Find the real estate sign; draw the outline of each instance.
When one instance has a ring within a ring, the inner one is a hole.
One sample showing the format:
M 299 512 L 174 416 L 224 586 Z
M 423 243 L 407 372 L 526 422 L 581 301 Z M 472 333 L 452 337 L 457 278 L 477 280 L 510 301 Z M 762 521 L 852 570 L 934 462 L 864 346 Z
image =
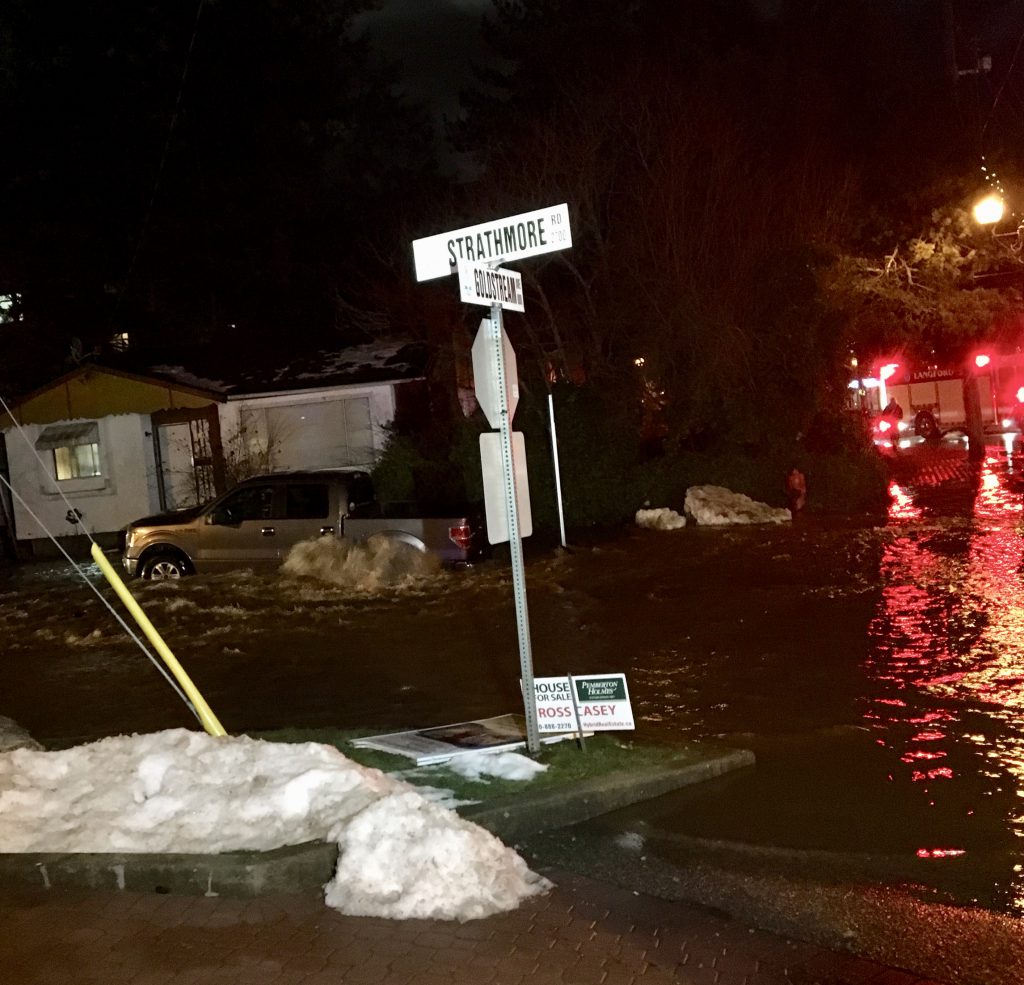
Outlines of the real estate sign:
M 635 728 L 625 675 L 620 673 L 538 678 L 534 679 L 539 731 L 543 733 L 563 732 L 569 729 L 576 731 L 631 730 Z

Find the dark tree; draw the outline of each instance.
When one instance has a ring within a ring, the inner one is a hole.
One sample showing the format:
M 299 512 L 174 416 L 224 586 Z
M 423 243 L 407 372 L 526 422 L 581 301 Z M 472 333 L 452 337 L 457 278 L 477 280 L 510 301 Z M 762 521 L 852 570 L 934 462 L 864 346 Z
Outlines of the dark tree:
M 433 178 L 426 116 L 393 95 L 392 75 L 352 33 L 352 17 L 367 6 L 366 0 L 208 0 L 157 4 L 110 0 L 95 4 L 13 1 L 0 9 L 0 122 L 6 146 L 0 158 L 0 294 L 18 294 L 20 322 L 1 327 L 4 348 L 50 369 L 61 366 L 71 337 L 81 338 L 84 353 L 116 332 L 129 331 L 134 345 L 204 342 L 241 352 L 248 348 L 334 339 L 346 320 L 338 314 L 353 268 L 382 241 L 390 245 L 401 212 Z
M 832 301 L 825 273 L 849 245 L 869 235 L 865 216 L 900 207 L 907 182 L 964 163 L 960 133 L 937 139 L 944 102 L 939 26 L 922 8 L 873 0 L 839 4 L 792 0 L 770 19 L 742 0 L 649 1 L 632 4 L 562 0 L 499 0 L 495 37 L 502 70 L 488 72 L 486 95 L 471 100 L 462 145 L 477 150 L 485 169 L 466 212 L 501 215 L 565 200 L 573 209 L 574 249 L 529 266 L 543 302 L 526 316 L 521 330 L 541 359 L 569 377 L 601 378 L 660 402 L 670 437 L 691 447 L 789 440 L 841 400 L 846 310 Z

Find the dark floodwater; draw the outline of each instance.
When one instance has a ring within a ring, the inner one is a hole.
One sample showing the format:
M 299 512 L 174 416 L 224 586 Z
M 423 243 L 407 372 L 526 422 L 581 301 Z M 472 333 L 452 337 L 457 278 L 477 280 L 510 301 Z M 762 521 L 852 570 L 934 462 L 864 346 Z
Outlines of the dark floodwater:
M 606 827 L 643 833 L 653 849 L 667 857 L 700 844 L 742 843 L 791 862 L 804 850 L 824 851 L 839 869 L 875 882 L 921 884 L 943 899 L 1024 915 L 1024 538 L 1020 461 L 993 448 L 988 459 L 977 467 L 953 457 L 901 468 L 909 481 L 895 482 L 888 525 L 873 532 L 879 552 L 877 569 L 859 583 L 846 586 L 824 610 L 809 592 L 806 616 L 823 645 L 817 656 L 759 648 L 709 656 L 696 687 L 691 673 L 684 679 L 671 653 L 645 654 L 631 671 L 648 696 L 643 713 L 665 732 L 707 738 L 713 734 L 756 751 L 757 767 L 612 816 Z M 864 620 L 843 617 L 856 599 L 867 609 Z M 684 721 L 675 711 L 683 703 L 692 711 Z

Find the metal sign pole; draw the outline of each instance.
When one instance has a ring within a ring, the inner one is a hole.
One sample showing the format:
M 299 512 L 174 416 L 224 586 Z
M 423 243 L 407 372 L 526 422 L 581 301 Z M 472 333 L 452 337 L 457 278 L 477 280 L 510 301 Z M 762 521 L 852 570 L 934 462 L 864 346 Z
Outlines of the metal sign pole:
M 491 336 L 494 348 L 497 372 L 497 388 L 499 396 L 501 453 L 510 550 L 525 713 L 528 751 L 535 754 L 540 750 L 539 731 L 534 680 L 528 609 L 525 587 L 525 573 L 519 524 L 512 444 L 512 430 L 508 410 L 508 396 L 502 337 L 502 310 L 499 304 L 490 307 Z
M 548 402 L 550 426 L 550 434 L 552 450 L 560 530 L 561 546 L 567 549 L 563 502 L 560 475 L 560 469 L 555 418 L 553 398 L 553 394 L 549 390 L 548 397 Z

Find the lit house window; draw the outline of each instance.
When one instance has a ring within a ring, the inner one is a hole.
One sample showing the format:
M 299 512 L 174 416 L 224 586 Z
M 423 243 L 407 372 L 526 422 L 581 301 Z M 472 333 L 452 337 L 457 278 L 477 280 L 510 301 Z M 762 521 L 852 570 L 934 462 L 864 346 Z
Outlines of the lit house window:
M 81 423 L 53 425 L 44 428 L 34 444 L 37 450 L 51 453 L 54 467 L 54 475 L 58 481 L 95 477 L 102 475 L 99 441 L 98 426 L 94 421 Z

